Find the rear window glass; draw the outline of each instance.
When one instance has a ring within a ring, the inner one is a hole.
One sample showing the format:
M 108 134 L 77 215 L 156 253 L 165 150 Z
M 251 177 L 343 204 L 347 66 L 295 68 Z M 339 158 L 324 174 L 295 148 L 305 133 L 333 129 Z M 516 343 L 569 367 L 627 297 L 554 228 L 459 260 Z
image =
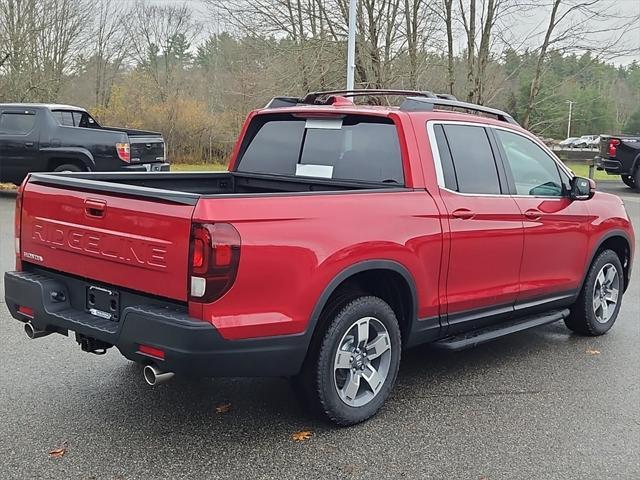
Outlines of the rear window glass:
M 4 112 L 0 116 L 0 133 L 11 134 L 27 134 L 32 130 L 35 124 L 35 118 L 36 120 L 35 112 L 23 113 Z
M 256 119 L 250 128 L 241 151 L 237 170 L 241 172 L 373 182 L 379 183 L 404 184 L 404 179 L 400 147 L 396 127 L 389 119 L 363 116 L 348 116 L 344 118 L 318 119 L 304 119 L 281 115 Z

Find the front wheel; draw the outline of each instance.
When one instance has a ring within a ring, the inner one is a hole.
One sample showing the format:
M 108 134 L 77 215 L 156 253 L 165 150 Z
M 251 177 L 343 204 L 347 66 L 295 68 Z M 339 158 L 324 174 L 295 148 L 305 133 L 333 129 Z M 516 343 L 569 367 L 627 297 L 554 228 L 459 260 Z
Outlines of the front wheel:
M 570 316 L 565 319 L 566 326 L 573 331 L 580 334 L 590 336 L 598 336 L 607 332 L 614 324 L 618 316 L 622 300 L 624 288 L 624 280 L 623 267 L 617 254 L 611 250 L 603 250 L 594 260 L 589 270 L 582 289 L 577 301 L 572 307 Z
M 319 348 L 309 365 L 312 370 L 306 379 L 312 384 L 308 386 L 324 415 L 337 424 L 344 426 L 356 424 L 373 416 L 381 407 L 390 394 L 396 379 L 400 362 L 401 350 L 401 335 L 397 319 L 394 312 L 389 305 L 378 297 L 364 296 L 355 299 L 345 305 L 330 322 Z

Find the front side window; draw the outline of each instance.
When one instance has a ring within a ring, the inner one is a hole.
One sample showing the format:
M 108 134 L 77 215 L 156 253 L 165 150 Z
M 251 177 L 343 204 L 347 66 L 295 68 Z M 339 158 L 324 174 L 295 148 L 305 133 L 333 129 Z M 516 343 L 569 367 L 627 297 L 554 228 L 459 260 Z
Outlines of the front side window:
M 496 129 L 495 132 L 498 140 L 503 147 L 508 167 L 511 173 L 515 186 L 517 195 L 543 196 L 548 197 L 559 197 L 563 195 L 563 182 L 556 162 L 540 147 L 530 140 L 520 135 L 506 131 Z
M 464 125 L 446 124 L 443 129 L 453 167 L 453 172 L 448 173 L 444 167 L 447 183 L 447 188 L 470 194 L 501 194 L 499 177 L 493 151 L 484 127 Z M 447 158 L 442 155 L 443 146 L 439 139 L 439 147 L 441 151 L 441 158 Z M 455 175 L 455 181 L 457 189 L 450 186 L 454 183 L 452 175 Z
M 35 121 L 36 117 L 35 112 L 3 112 L 0 116 L 0 134 L 16 134 L 20 135 L 29 134 L 35 125 Z

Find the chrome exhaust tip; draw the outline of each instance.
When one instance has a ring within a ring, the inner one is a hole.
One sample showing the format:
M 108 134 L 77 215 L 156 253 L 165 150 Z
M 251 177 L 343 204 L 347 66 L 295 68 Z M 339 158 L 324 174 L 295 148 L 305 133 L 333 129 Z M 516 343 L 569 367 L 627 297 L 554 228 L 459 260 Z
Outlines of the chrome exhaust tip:
M 153 365 L 148 365 L 144 367 L 143 374 L 144 378 L 148 385 L 153 386 L 161 384 L 166 382 L 173 378 L 174 374 L 173 372 L 164 372 Z
M 40 330 L 34 327 L 32 323 L 28 322 L 29 323 L 25 323 L 24 330 L 26 334 L 30 339 L 34 339 L 46 336 L 54 332 L 53 331 L 47 330 Z

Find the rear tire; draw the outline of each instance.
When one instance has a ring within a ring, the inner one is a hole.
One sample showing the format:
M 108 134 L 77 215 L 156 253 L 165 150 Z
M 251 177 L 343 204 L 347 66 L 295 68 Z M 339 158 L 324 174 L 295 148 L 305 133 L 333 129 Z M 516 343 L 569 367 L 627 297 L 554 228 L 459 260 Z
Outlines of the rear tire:
M 612 327 L 616 320 L 621 306 L 624 288 L 624 278 L 623 267 L 617 254 L 611 250 L 604 250 L 596 256 L 588 272 L 581 292 L 576 302 L 571 308 L 570 316 L 565 319 L 565 323 L 568 328 L 576 333 L 587 336 L 596 336 L 603 335 Z
M 633 177 L 636 191 L 640 192 L 640 166 L 637 166 Z
M 60 173 L 73 172 L 80 172 L 84 171 L 83 169 L 78 166 L 74 164 L 64 164 L 57 167 L 52 171 Z
M 378 297 L 362 296 L 348 302 L 331 318 L 327 319 L 330 323 L 317 349 L 307 361 L 302 373 L 295 381 L 308 393 L 307 397 L 314 408 L 337 425 L 346 426 L 362 422 L 374 415 L 382 406 L 393 388 L 399 368 L 401 352 L 401 334 L 395 314 L 389 305 Z
M 626 185 L 632 188 L 635 188 L 636 186 L 636 182 L 634 177 L 629 175 L 621 175 L 621 178 L 623 182 Z

